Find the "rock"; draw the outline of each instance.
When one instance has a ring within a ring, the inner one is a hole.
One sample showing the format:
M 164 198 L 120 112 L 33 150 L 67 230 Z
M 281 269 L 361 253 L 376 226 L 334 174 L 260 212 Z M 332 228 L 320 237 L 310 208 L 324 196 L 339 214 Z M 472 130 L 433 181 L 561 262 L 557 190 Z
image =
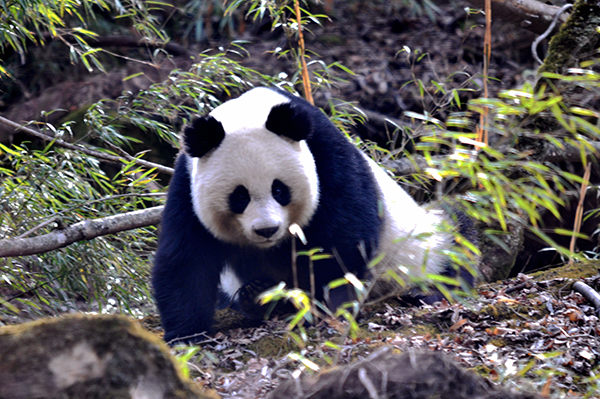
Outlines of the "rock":
M 203 393 L 182 377 L 167 347 L 159 337 L 145 330 L 133 320 L 122 316 L 111 316 L 74 315 L 63 318 L 47 319 L 24 324 L 0 328 L 0 399 L 70 398 L 157 399 L 201 399 L 218 398 L 217 394 Z
M 385 347 L 364 360 L 355 362 L 313 375 L 302 374 L 299 378 L 282 382 L 270 395 L 269 399 L 309 398 L 314 399 L 362 399 L 366 398 L 407 399 L 449 398 L 456 399 L 532 399 L 539 398 L 533 394 L 515 393 L 492 384 L 486 379 L 464 369 L 455 364 L 449 357 L 438 352 L 424 351 L 416 351 L 399 354 L 394 354 L 391 348 Z

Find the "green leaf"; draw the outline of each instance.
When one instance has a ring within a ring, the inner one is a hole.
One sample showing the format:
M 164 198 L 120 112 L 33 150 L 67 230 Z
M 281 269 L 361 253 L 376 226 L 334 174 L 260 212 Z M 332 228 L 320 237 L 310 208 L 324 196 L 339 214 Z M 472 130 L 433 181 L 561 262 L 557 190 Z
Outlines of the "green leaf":
M 81 28 L 77 27 L 74 27 L 73 30 L 74 31 L 90 37 L 98 37 L 99 35 L 95 32 Z
M 1 143 L 0 144 L 0 156 L 2 153 L 2 151 L 7 153 L 18 157 L 20 154 L 18 152 L 14 151 L 8 147 Z

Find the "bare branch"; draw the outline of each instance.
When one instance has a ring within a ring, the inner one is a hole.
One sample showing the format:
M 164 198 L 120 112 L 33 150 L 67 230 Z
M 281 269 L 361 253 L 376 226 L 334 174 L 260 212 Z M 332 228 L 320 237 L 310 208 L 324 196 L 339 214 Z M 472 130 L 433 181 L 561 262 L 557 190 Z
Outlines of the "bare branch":
M 92 220 L 85 220 L 69 226 L 63 229 L 58 229 L 44 235 L 30 238 L 24 238 L 6 239 L 0 240 L 0 257 L 7 257 L 31 255 L 43 253 L 64 247 L 77 241 L 88 240 L 104 235 L 113 234 L 123 231 L 154 225 L 160 223 L 164 206 L 158 206 L 150 208 Z
M 123 47 L 136 48 L 141 47 L 162 48 L 167 52 L 175 56 L 185 56 L 192 57 L 196 54 L 183 46 L 171 41 L 169 42 L 153 41 L 146 38 L 141 38 L 133 36 L 112 36 L 99 36 L 86 38 L 87 44 L 93 47 Z M 71 43 L 75 43 L 75 39 L 72 37 L 65 37 L 66 40 Z M 50 35 L 43 35 L 48 39 Z
M 125 163 L 128 161 L 133 161 L 138 165 L 150 168 L 156 168 L 157 171 L 168 174 L 173 174 L 173 169 L 162 165 L 140 159 L 136 159 L 129 155 L 120 157 L 84 147 L 80 145 L 76 145 L 37 131 L 26 126 L 24 126 L 0 116 L 0 124 L 11 128 L 17 131 L 21 131 L 47 142 L 52 142 L 61 147 L 81 152 L 99 159 L 115 163 Z
M 535 33 L 542 34 L 550 25 L 555 16 L 559 11 L 561 7 L 544 4 L 543 2 L 535 0 L 492 0 L 492 17 L 507 20 Z M 468 0 L 474 7 L 483 8 L 486 0 Z M 566 21 L 568 14 L 562 14 L 558 20 L 559 26 Z

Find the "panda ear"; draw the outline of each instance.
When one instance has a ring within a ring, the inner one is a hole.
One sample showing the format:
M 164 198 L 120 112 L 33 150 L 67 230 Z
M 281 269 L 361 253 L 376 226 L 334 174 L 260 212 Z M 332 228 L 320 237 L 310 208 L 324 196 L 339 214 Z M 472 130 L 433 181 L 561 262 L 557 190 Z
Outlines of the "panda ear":
M 182 136 L 182 145 L 185 153 L 191 157 L 202 157 L 212 150 L 218 147 L 225 136 L 225 132 L 221 123 L 211 116 L 207 116 L 205 117 L 201 117 L 194 120 L 184 128 Z
M 313 128 L 310 115 L 298 106 L 290 102 L 275 105 L 270 112 L 266 122 L 266 128 L 270 131 L 281 136 L 286 137 L 295 141 L 307 140 L 312 134 Z

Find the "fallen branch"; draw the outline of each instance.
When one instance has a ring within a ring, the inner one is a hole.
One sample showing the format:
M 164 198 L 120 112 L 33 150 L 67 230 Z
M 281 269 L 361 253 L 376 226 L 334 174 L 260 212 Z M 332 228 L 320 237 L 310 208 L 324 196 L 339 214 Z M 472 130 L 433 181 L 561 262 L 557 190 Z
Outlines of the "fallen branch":
M 600 294 L 595 290 L 586 284 L 580 281 L 578 281 L 573 284 L 573 290 L 579 293 L 592 303 L 597 312 L 600 312 Z
M 493 18 L 498 18 L 509 21 L 519 26 L 536 33 L 541 34 L 546 31 L 559 11 L 561 7 L 545 4 L 541 1 L 533 0 L 491 0 Z M 485 0 L 468 0 L 469 3 L 478 8 L 483 8 L 485 4 Z M 567 20 L 568 14 L 563 13 L 558 19 L 558 26 Z
M 413 157 L 409 158 L 406 157 L 398 159 L 383 162 L 382 165 L 389 169 L 397 176 L 405 176 L 418 173 L 422 173 L 426 168 L 430 167 L 425 157 L 420 155 L 414 155 Z M 441 155 L 432 157 L 431 156 L 432 160 L 438 160 L 442 161 L 448 157 Z
M 359 108 L 350 103 L 331 98 L 327 94 L 324 99 L 320 99 L 316 100 L 316 105 L 330 113 L 332 109 L 332 105 L 339 110 L 353 114 L 361 114 L 365 117 L 364 121 L 357 120 L 357 127 L 361 126 L 363 130 L 358 132 L 362 139 L 369 140 L 380 144 L 389 142 L 391 137 L 398 129 L 403 130 L 405 128 L 413 130 L 417 128 L 415 124 L 399 120 L 377 112 L 366 109 L 362 107 Z
M 559 148 L 553 145 L 548 144 L 545 149 L 538 162 L 582 162 L 582 153 L 580 148 L 578 147 L 568 145 L 564 145 L 564 148 Z M 585 149 L 586 156 L 596 159 L 600 158 L 600 142 L 586 142 L 587 145 Z
M 85 220 L 69 226 L 63 229 L 58 229 L 44 235 L 28 238 L 22 238 L 6 239 L 0 240 L 0 257 L 24 256 L 43 253 L 64 247 L 75 242 L 83 240 L 89 240 L 101 236 L 153 225 L 160 223 L 164 206 L 158 206 L 146 209 L 134 211 L 108 217 L 90 220 Z
M 109 154 L 99 151 L 90 149 L 82 146 L 69 143 L 55 137 L 37 131 L 26 126 L 21 125 L 15 122 L 0 116 L 0 124 L 8 127 L 14 129 L 15 132 L 21 131 L 25 133 L 48 142 L 53 142 L 57 145 L 74 151 L 78 151 L 105 161 L 116 163 L 125 163 L 133 160 L 135 164 L 152 169 L 153 168 L 160 172 L 168 174 L 173 174 L 173 169 L 165 166 L 140 159 L 137 159 L 129 155 L 117 156 Z

